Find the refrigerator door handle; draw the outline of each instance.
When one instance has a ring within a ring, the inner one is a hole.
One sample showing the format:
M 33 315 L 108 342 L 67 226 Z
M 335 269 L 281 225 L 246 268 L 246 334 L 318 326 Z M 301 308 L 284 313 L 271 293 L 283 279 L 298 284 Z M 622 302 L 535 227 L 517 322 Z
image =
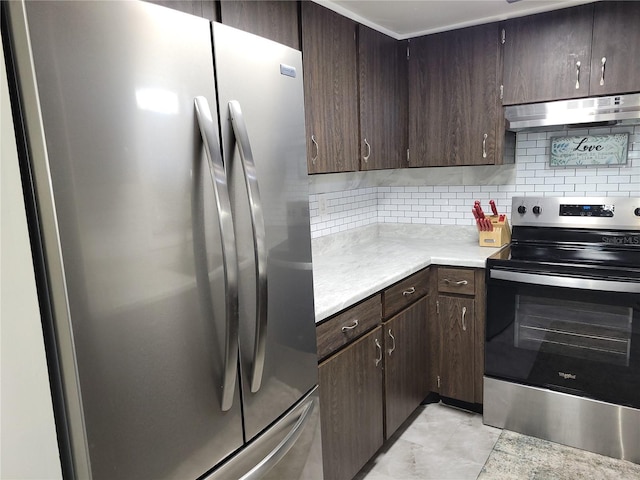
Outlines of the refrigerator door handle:
M 226 323 L 224 365 L 221 410 L 228 411 L 232 407 L 237 376 L 239 316 L 238 315 L 238 269 L 235 237 L 226 174 L 222 160 L 219 142 L 216 134 L 217 130 L 206 97 L 198 96 L 194 101 L 196 114 L 207 158 L 215 195 L 219 226 L 222 243 L 225 291 L 225 315 Z
M 260 195 L 256 168 L 251 148 L 249 137 L 241 107 L 239 101 L 231 100 L 228 105 L 234 134 L 240 155 L 247 190 L 250 209 L 253 234 L 255 271 L 256 277 L 256 308 L 255 337 L 251 383 L 251 392 L 255 393 L 260 389 L 261 385 L 265 361 L 266 348 L 268 295 L 267 290 L 267 262 L 266 233 L 263 212 L 263 208 Z

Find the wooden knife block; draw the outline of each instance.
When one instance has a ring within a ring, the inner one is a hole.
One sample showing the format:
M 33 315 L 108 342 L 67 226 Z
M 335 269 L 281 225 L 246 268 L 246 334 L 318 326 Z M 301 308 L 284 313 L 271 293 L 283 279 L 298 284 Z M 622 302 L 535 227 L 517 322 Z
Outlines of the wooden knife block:
M 511 242 L 511 231 L 506 215 L 503 221 L 499 221 L 500 216 L 492 215 L 486 217 L 490 219 L 493 226 L 493 231 L 479 231 L 479 245 L 487 247 L 495 247 L 493 248 L 501 247 Z

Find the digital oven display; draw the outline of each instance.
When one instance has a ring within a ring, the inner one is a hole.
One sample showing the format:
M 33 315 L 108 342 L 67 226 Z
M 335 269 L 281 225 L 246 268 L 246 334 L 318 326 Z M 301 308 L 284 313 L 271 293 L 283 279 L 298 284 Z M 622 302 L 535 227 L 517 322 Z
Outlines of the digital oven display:
M 565 205 L 561 204 L 559 214 L 561 216 L 568 216 L 572 217 L 575 216 L 606 217 L 614 217 L 614 205 L 581 205 L 577 204 Z

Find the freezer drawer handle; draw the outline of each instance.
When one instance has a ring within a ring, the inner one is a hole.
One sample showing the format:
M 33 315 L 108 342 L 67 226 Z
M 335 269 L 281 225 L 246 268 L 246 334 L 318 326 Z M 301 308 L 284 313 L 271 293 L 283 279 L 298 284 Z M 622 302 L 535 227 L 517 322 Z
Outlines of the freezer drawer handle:
M 312 399 L 304 408 L 298 420 L 287 435 L 269 454 L 248 472 L 239 479 L 242 480 L 257 480 L 261 478 L 283 458 L 296 442 L 306 427 L 308 422 L 311 418 L 315 406 L 316 400 Z
M 231 100 L 228 105 L 233 130 L 240 155 L 248 196 L 253 234 L 254 258 L 256 281 L 256 303 L 255 336 L 251 382 L 251 392 L 255 393 L 260 389 L 262 380 L 265 361 L 266 349 L 268 299 L 267 280 L 267 262 L 266 231 L 264 221 L 263 208 L 259 188 L 256 168 L 246 125 L 239 101 Z
M 218 212 L 218 220 L 222 243 L 222 249 L 225 287 L 225 313 L 226 323 L 224 368 L 221 407 L 222 411 L 228 411 L 233 403 L 235 386 L 237 375 L 238 343 L 238 268 L 234 229 L 231 211 L 226 174 L 223 166 L 220 147 L 217 135 L 217 131 L 206 97 L 199 96 L 195 98 L 195 110 L 209 166 Z

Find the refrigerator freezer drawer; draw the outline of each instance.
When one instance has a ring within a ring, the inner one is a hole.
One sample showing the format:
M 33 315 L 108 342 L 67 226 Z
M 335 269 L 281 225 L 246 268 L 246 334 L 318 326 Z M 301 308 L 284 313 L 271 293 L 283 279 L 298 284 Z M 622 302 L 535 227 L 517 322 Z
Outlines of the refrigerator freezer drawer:
M 225 464 L 211 473 L 205 480 L 223 480 L 234 478 L 245 480 L 255 479 L 272 480 L 287 478 L 315 480 L 323 477 L 320 426 L 320 414 L 318 388 L 317 386 L 306 396 L 287 414 L 259 436 Z

